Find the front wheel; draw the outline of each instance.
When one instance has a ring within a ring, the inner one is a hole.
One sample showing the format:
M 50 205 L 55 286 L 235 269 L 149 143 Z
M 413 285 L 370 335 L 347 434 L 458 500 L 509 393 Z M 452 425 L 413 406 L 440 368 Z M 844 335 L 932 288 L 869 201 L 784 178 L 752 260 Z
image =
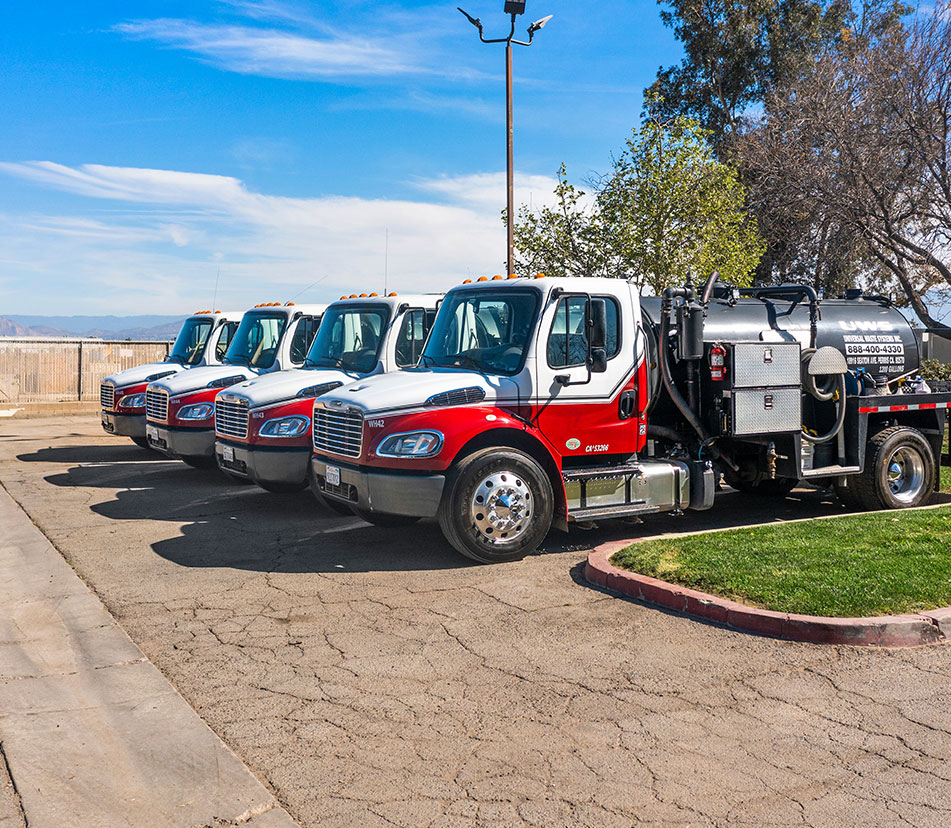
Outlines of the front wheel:
M 937 469 L 931 446 L 918 430 L 901 426 L 893 426 L 882 431 L 870 438 L 867 446 L 865 467 L 863 472 L 850 478 L 849 483 L 857 503 L 865 510 L 910 508 L 923 505 L 931 500 L 935 487 Z
M 460 462 L 449 476 L 439 511 L 440 526 L 448 542 L 461 553 L 482 563 L 496 563 L 518 560 L 536 549 L 546 536 L 553 517 L 553 495 L 551 483 L 544 469 L 529 455 L 514 449 L 487 449 L 471 455 Z

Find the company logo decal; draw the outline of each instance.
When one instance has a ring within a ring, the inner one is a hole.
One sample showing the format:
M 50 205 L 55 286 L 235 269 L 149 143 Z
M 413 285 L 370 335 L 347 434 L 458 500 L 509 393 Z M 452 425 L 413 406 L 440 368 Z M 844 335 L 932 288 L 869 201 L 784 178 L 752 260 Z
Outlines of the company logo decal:
M 579 439 L 575 438 L 569 438 L 565 444 L 567 449 L 572 450 L 576 450 L 580 447 L 581 443 Z

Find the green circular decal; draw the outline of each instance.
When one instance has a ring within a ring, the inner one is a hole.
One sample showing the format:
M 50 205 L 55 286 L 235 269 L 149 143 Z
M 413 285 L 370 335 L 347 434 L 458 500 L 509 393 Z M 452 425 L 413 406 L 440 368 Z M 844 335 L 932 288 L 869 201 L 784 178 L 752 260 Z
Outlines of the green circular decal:
M 575 450 L 579 448 L 581 444 L 580 440 L 576 438 L 571 438 L 566 441 L 566 448 L 570 450 Z

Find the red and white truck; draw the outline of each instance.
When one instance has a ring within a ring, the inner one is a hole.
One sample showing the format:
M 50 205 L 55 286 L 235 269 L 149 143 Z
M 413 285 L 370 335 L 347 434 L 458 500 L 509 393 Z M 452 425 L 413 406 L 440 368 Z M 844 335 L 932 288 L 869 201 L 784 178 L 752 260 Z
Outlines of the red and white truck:
M 196 368 L 151 382 L 146 389 L 146 438 L 150 447 L 197 467 L 214 466 L 215 433 L 214 428 L 215 398 L 222 389 L 259 375 L 302 365 L 319 326 L 326 305 L 296 305 L 275 303 L 260 304 L 245 312 L 220 365 Z
M 327 307 L 315 338 L 302 367 L 262 375 L 220 391 L 215 400 L 216 459 L 220 468 L 230 475 L 250 479 L 268 491 L 287 492 L 303 490 L 308 484 L 312 444 L 311 419 L 314 397 L 378 373 L 397 371 L 416 365 L 442 295 L 398 295 L 394 292 L 382 298 L 375 294 L 345 297 Z
M 937 465 L 951 394 L 899 393 L 903 379 L 918 372 L 919 350 L 908 321 L 886 300 L 852 291 L 844 298 L 820 300 L 810 287 L 797 285 L 744 289 L 718 284 L 714 274 L 701 289 L 689 284 L 643 301 L 634 285 L 614 279 L 483 279 L 453 288 L 444 298 L 417 369 L 376 376 L 323 395 L 314 401 L 312 470 L 318 491 L 380 525 L 396 525 L 435 516 L 451 546 L 482 562 L 511 561 L 536 549 L 552 525 L 565 530 L 574 522 L 712 507 L 720 476 L 733 487 L 765 495 L 784 495 L 801 481 L 834 488 L 844 501 L 865 508 L 903 508 L 927 503 L 937 487 Z
M 139 446 L 147 449 L 145 399 L 146 387 L 151 382 L 191 368 L 220 365 L 232 338 L 243 316 L 242 312 L 208 310 L 197 312 L 186 318 L 165 361 L 137 366 L 105 377 L 100 383 L 101 422 L 103 429 L 110 434 L 129 437 Z

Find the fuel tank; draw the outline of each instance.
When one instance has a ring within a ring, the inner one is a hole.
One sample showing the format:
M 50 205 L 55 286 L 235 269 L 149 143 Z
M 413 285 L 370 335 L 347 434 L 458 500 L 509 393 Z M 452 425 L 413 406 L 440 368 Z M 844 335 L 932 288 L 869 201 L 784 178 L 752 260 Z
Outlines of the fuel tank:
M 908 320 L 894 307 L 879 299 L 826 299 L 819 302 L 816 347 L 832 346 L 844 353 L 851 371 L 862 369 L 874 376 L 892 378 L 918 370 L 920 360 L 918 344 Z M 751 341 L 799 341 L 804 349 L 810 346 L 810 313 L 808 300 L 796 303 L 784 299 L 743 297 L 737 299 L 713 298 L 708 304 L 703 336 L 705 343 Z M 645 319 L 652 325 L 655 340 L 660 320 L 660 297 L 641 297 Z

